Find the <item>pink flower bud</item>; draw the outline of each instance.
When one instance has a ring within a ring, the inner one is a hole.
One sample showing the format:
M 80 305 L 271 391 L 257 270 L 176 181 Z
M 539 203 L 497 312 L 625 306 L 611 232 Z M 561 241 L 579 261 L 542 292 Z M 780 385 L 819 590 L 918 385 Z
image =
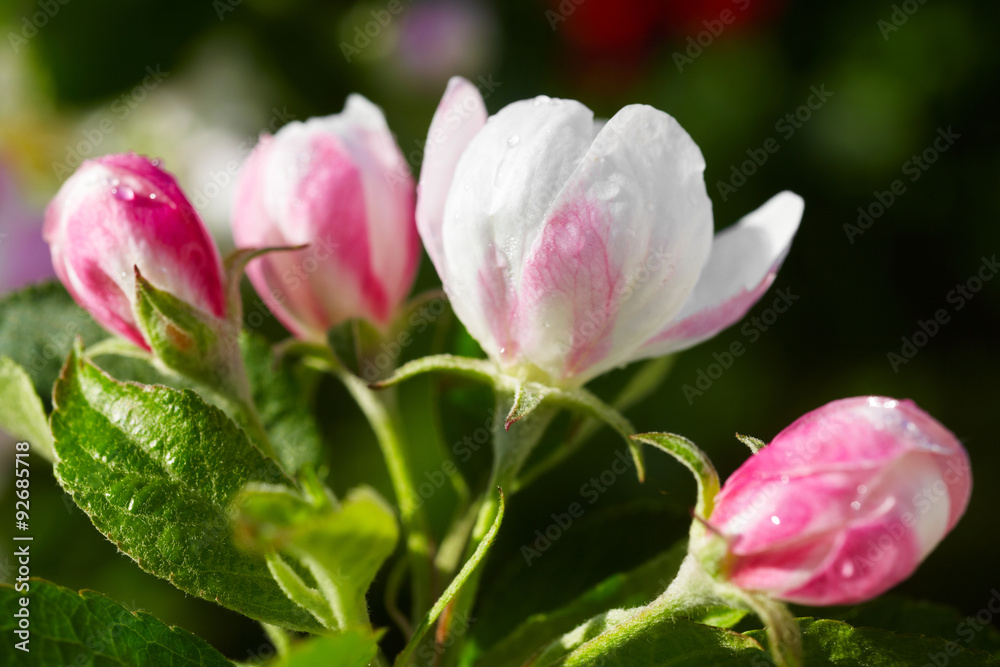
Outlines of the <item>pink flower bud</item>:
M 970 497 L 972 481 L 968 455 L 954 435 L 911 401 L 877 397 L 860 397 L 837 400 L 807 414 L 788 426 L 730 477 L 719 494 L 709 522 L 728 542 L 727 578 L 742 589 L 762 591 L 782 600 L 812 605 L 854 604 L 878 595 L 909 577 L 963 515 Z
M 239 247 L 310 246 L 303 250 L 268 254 L 251 262 L 246 272 L 259 294 L 291 332 L 299 338 L 323 340 L 329 327 L 350 318 L 363 318 L 380 325 L 386 325 L 410 290 L 419 258 L 419 245 L 414 220 L 414 183 L 380 110 L 360 95 L 350 95 L 341 114 L 286 124 L 274 137 L 264 136 L 245 164 L 238 180 L 233 222 L 234 239 Z
M 135 266 L 153 286 L 168 292 L 203 311 L 220 318 L 226 314 L 222 264 L 216 246 L 199 217 L 173 177 L 148 158 L 131 153 L 110 155 L 87 161 L 66 181 L 46 211 L 43 235 L 50 246 L 55 272 L 75 300 L 103 326 L 149 350 L 132 312 L 135 295 Z
M 712 209 L 703 177 L 705 162 L 697 145 L 672 116 L 646 105 L 629 105 L 604 122 L 579 102 L 542 97 L 510 104 L 488 120 L 481 93 L 469 82 L 455 77 L 449 84 L 429 129 L 419 188 L 416 224 L 458 317 L 491 358 L 512 375 L 539 378 L 558 385 L 573 386 L 630 361 L 686 349 L 738 321 L 769 287 L 798 227 L 803 210 L 801 197 L 782 192 L 744 219 L 714 236 Z

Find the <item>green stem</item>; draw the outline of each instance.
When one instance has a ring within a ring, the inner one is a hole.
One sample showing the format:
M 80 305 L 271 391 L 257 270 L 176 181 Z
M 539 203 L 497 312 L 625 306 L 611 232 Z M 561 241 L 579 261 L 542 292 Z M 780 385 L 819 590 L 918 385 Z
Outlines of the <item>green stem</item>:
M 489 483 L 480 503 L 477 517 L 466 550 L 466 559 L 470 558 L 489 533 L 500 506 L 495 489 L 513 487 L 518 474 L 524 462 L 538 443 L 556 413 L 555 409 L 542 405 L 521 420 L 506 428 L 504 419 L 496 419 L 493 424 L 492 441 L 494 457 Z M 474 571 L 453 601 L 452 610 L 442 631 L 447 634 L 451 620 L 468 618 L 475 602 L 482 570 Z M 517 397 L 515 393 L 498 390 L 496 394 L 496 415 L 508 415 Z M 463 639 L 456 639 L 456 646 L 447 655 L 457 657 Z
M 390 395 L 372 390 L 365 381 L 343 369 L 335 369 L 336 373 L 366 416 L 375 434 L 385 460 L 400 510 L 401 521 L 407 534 L 407 551 L 411 561 L 411 572 L 413 592 L 412 609 L 414 622 L 421 617 L 431 604 L 432 571 L 432 542 L 429 524 L 426 514 L 417 502 L 419 496 L 412 478 L 406 447 L 403 441 L 395 412 L 390 403 Z
M 558 664 L 562 667 L 583 667 L 608 661 L 616 649 L 631 642 L 642 643 L 647 641 L 646 635 L 650 630 L 679 616 L 685 616 L 709 606 L 719 605 L 752 610 L 764 621 L 773 658 L 779 667 L 796 667 L 801 665 L 801 645 L 797 624 L 784 604 L 762 595 L 749 593 L 729 584 L 719 583 L 708 575 L 694 556 L 688 555 L 682 563 L 676 578 L 662 595 L 645 607 L 612 610 L 592 619 L 552 644 L 536 661 L 540 664 Z

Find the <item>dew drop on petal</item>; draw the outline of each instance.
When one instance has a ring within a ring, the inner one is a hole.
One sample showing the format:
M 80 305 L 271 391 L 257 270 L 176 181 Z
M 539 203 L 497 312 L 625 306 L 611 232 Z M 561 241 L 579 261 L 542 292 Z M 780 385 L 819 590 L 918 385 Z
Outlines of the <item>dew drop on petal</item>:
M 860 510 L 861 504 L 859 501 L 853 501 L 851 504 L 852 509 L 856 510 Z
M 779 525 L 780 523 L 780 519 L 778 516 L 774 515 L 771 518 L 771 522 L 775 525 Z
M 507 147 L 515 147 L 520 141 L 520 137 L 517 135 L 511 135 L 507 140 Z
M 616 196 L 619 192 L 620 188 L 616 183 L 609 181 L 604 181 L 595 183 L 592 189 L 594 195 L 598 198 L 604 200 L 609 200 Z
M 853 563 L 849 561 L 845 561 L 841 567 L 841 575 L 845 578 L 849 578 L 853 576 L 854 572 L 854 567 Z
M 857 493 L 861 495 L 865 494 L 868 490 L 866 485 L 862 484 L 857 487 Z
M 789 481 L 789 477 L 786 475 L 782 475 L 781 479 L 781 483 L 783 484 L 787 484 Z
M 113 187 L 111 191 L 112 196 L 121 201 L 132 201 L 135 197 L 135 193 L 130 187 L 123 185 L 118 185 L 120 186 Z

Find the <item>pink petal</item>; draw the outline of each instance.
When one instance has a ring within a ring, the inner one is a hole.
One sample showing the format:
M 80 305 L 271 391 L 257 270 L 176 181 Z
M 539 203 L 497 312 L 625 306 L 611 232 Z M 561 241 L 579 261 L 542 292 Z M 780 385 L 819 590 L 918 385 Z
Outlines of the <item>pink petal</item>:
M 708 261 L 689 299 L 675 319 L 662 331 L 647 342 L 636 358 L 655 357 L 685 349 L 714 336 L 742 318 L 770 287 L 785 256 L 800 222 L 804 204 L 799 196 L 787 191 L 775 196 L 755 211 L 716 235 Z

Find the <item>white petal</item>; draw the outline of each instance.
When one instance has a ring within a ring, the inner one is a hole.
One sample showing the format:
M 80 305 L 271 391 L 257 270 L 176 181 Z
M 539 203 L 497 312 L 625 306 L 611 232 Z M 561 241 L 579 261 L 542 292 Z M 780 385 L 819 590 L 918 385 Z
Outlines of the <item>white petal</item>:
M 572 384 L 577 384 L 627 361 L 635 350 L 670 321 L 682 307 L 695 284 L 708 255 L 712 236 L 712 211 L 703 176 L 705 163 L 698 146 L 670 115 L 645 105 L 630 105 L 600 127 L 594 141 L 547 214 L 544 231 L 535 240 L 525 264 L 519 295 L 517 325 L 524 356 L 537 366 Z
M 510 332 L 523 256 L 541 229 L 545 213 L 585 153 L 593 138 L 592 111 L 575 101 L 539 98 L 514 103 L 495 114 L 473 139 L 459 160 L 447 199 L 442 233 L 446 272 L 442 278 L 458 316 L 483 347 L 495 359 L 517 354 L 516 343 Z
M 804 210 L 802 197 L 787 191 L 776 195 L 755 211 L 715 236 L 708 262 L 692 294 L 677 317 L 662 332 L 651 338 L 635 358 L 655 357 L 685 349 L 713 336 L 741 319 L 772 283 L 796 233 Z
M 432 120 L 428 133 L 420 176 L 416 209 L 417 226 L 426 249 L 441 279 L 445 280 L 446 271 L 441 234 L 446 200 L 459 159 L 472 139 L 486 123 L 487 113 L 482 97 L 475 86 L 461 77 L 452 77 Z

